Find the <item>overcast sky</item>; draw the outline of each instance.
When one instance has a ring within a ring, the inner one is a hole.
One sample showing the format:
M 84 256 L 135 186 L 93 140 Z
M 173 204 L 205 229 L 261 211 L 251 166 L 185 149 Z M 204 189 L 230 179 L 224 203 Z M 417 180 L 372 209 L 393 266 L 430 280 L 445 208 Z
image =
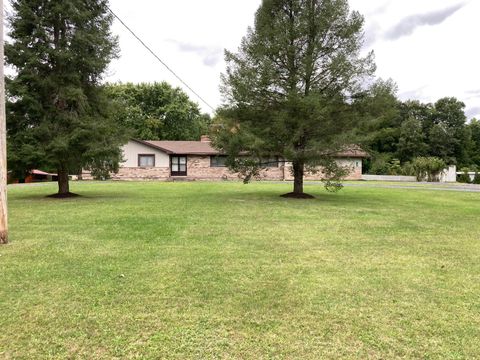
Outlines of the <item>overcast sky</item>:
M 480 15 L 480 0 L 350 0 L 351 9 L 360 11 L 365 17 L 365 50 L 375 50 L 378 77 L 391 78 L 398 84 L 399 90 L 398 94 L 401 99 L 416 99 L 426 102 L 433 102 L 442 97 L 453 96 L 465 102 L 467 116 L 480 118 L 480 28 L 478 20 Z M 219 89 L 220 75 L 225 69 L 223 58 L 223 49 L 236 50 L 248 26 L 253 25 L 254 14 L 262 0 L 135 0 L 110 0 L 110 6 L 152 49 L 214 108 L 222 103 Z M 120 38 L 121 58 L 112 62 L 106 81 L 141 82 L 166 81 L 175 86 L 184 87 L 116 21 L 113 30 Z M 212 113 L 210 109 L 185 89 L 204 111 Z

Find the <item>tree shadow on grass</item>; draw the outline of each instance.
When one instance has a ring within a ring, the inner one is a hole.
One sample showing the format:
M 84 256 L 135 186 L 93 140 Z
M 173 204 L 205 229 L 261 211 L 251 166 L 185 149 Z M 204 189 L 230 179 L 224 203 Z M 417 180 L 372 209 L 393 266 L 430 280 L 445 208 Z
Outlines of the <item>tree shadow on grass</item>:
M 284 194 L 280 195 L 280 197 L 284 198 L 297 199 L 302 199 L 305 200 L 312 199 L 316 198 L 312 195 L 305 193 L 300 193 L 291 192 Z
M 58 193 L 45 196 L 48 198 L 57 199 L 68 199 L 80 197 L 81 195 L 74 193 L 69 192 L 67 193 Z
M 205 200 L 211 196 L 215 196 L 215 201 L 221 202 L 263 202 L 285 204 L 291 204 L 297 206 L 317 206 L 322 205 L 345 206 L 351 207 L 352 205 L 360 207 L 380 207 L 385 205 L 389 198 L 382 194 L 368 194 L 353 192 L 344 189 L 337 193 L 329 193 L 325 190 L 308 188 L 308 192 L 314 198 L 305 199 L 291 198 L 282 196 L 284 193 L 281 188 L 277 189 L 269 189 L 267 190 L 258 188 L 239 193 L 221 192 L 217 194 L 208 193 L 203 195 Z
M 107 199 L 120 199 L 135 198 L 134 195 L 123 192 L 108 193 L 100 192 L 96 193 L 88 192 L 84 193 L 80 192 L 78 193 L 70 193 L 67 197 L 62 194 L 53 193 L 55 194 L 43 193 L 26 193 L 11 195 L 10 197 L 12 201 L 33 201 L 54 203 L 55 202 L 66 202 L 70 201 L 74 202 L 79 201 L 83 202 L 86 201 L 91 201 Z

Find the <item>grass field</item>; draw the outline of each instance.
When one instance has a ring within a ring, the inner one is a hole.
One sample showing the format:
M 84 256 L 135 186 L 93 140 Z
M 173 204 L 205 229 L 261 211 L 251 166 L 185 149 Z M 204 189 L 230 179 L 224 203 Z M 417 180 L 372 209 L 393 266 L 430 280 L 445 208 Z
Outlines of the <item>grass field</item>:
M 480 357 L 480 194 L 420 190 L 362 188 L 345 188 L 340 194 L 327 194 L 320 185 L 307 187 L 307 191 L 316 196 L 315 200 L 284 199 L 277 196 L 291 189 L 289 184 L 191 183 L 77 183 L 71 189 L 84 197 L 66 200 L 48 199 L 44 196 L 55 191 L 55 185 L 9 188 L 11 244 L 0 248 L 0 358 L 42 359 L 47 358 L 115 358 L 240 359 L 403 358 L 459 359 Z

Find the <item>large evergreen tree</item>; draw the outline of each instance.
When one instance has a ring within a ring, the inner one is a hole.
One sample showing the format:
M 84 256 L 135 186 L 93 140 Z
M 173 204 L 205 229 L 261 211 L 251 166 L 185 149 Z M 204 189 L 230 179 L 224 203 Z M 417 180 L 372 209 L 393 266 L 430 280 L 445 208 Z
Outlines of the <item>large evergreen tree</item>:
M 363 18 L 358 12 L 350 12 L 347 0 L 264 0 L 256 13 L 254 29 L 250 29 L 241 44 L 238 53 L 226 52 L 227 70 L 223 78 L 223 90 L 227 105 L 219 111 L 219 122 L 214 142 L 220 148 L 226 151 L 230 157 L 231 168 L 238 170 L 252 168 L 247 177 L 256 172 L 255 165 L 263 159 L 278 155 L 292 162 L 294 179 L 293 196 L 303 196 L 303 177 L 306 170 L 321 166 L 328 186 L 330 180 L 336 180 L 346 172 L 335 163 L 333 154 L 351 144 L 352 138 L 347 135 L 354 125 L 353 117 L 347 115 L 347 97 L 356 90 L 364 75 L 372 74 L 374 67 L 371 54 L 364 58 L 360 57 L 363 35 Z M 252 159 L 237 160 L 239 153 L 249 154 Z
M 36 167 L 57 170 L 60 196 L 70 195 L 68 174 L 77 173 L 84 167 L 115 171 L 121 158 L 120 145 L 122 141 L 121 131 L 111 117 L 109 104 L 100 82 L 109 62 L 117 55 L 117 39 L 110 32 L 112 17 L 108 10 L 107 0 L 12 0 L 13 14 L 9 17 L 10 39 L 5 48 L 7 63 L 15 69 L 15 74 L 7 83 L 8 101 L 8 135 L 10 168 L 24 172 Z

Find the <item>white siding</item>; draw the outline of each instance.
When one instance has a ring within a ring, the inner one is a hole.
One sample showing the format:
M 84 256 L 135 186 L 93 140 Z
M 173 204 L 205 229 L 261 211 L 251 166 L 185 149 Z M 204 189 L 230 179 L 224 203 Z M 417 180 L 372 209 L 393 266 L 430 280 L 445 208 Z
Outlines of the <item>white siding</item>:
M 121 167 L 138 167 L 138 154 L 150 154 L 155 155 L 155 167 L 165 168 L 169 168 L 169 155 L 164 152 L 134 141 L 130 141 L 122 147 L 124 161 L 121 165 Z

